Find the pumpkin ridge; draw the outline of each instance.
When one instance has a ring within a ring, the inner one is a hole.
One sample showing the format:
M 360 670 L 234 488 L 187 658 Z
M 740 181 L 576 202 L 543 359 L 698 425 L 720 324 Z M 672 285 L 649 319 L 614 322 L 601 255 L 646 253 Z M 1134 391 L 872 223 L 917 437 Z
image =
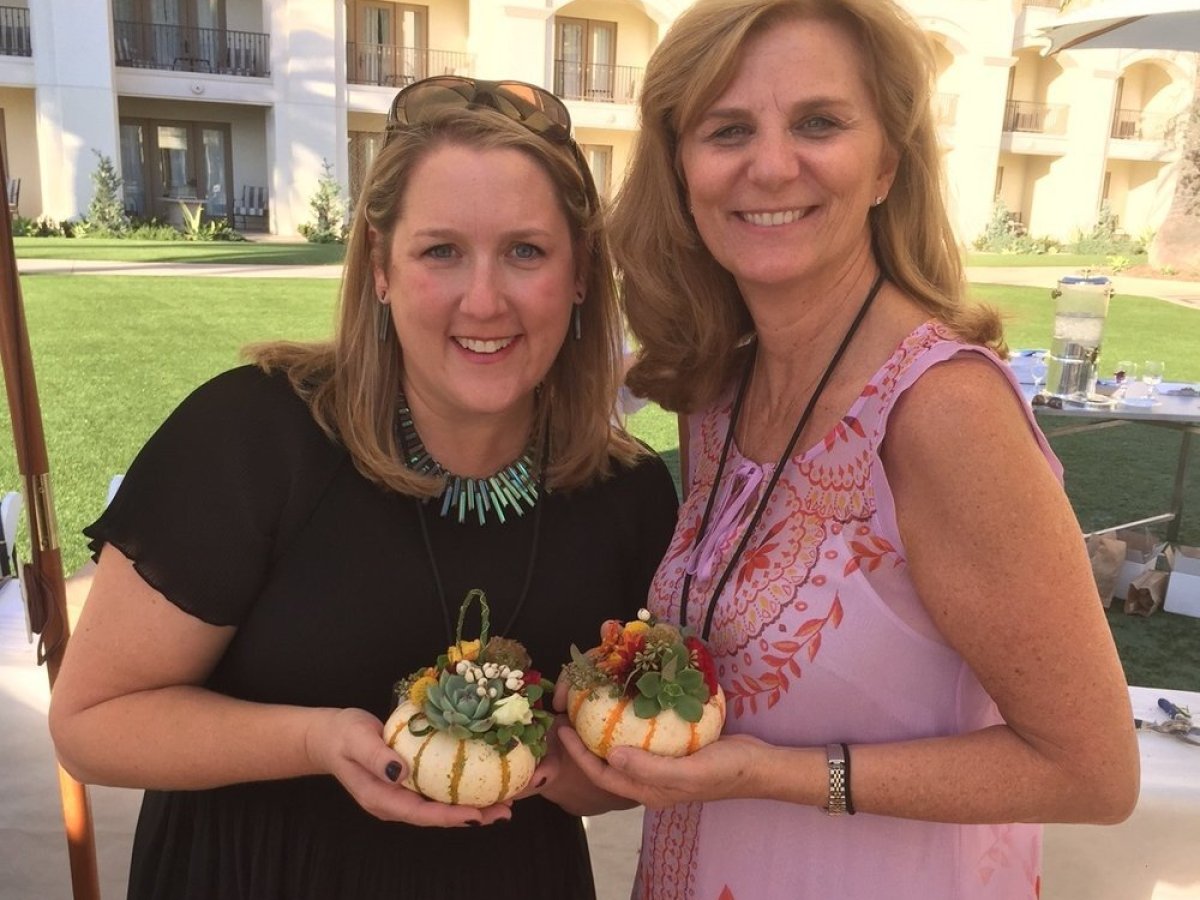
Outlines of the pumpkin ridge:
M 496 803 L 502 802 L 508 794 L 510 781 L 510 766 L 507 754 L 498 754 L 500 766 L 500 788 Z
M 625 709 L 631 701 L 629 697 L 622 697 L 610 712 L 606 721 L 598 747 L 599 755 L 606 758 L 611 747 L 615 732 Z
M 699 747 L 699 722 L 694 723 L 689 723 L 690 733 L 687 750 L 688 755 L 694 753 Z
M 431 731 L 422 742 L 415 755 L 412 762 L 412 771 L 410 777 L 414 787 L 420 790 L 420 786 L 419 775 L 422 756 L 437 732 Z
M 593 696 L 595 692 L 595 688 L 589 688 L 585 691 L 579 691 L 576 695 L 573 707 L 570 711 L 569 719 L 573 723 L 576 719 L 581 708 L 585 702 Z
M 451 769 L 450 778 L 450 804 L 457 804 L 459 787 L 464 773 L 466 761 L 466 741 L 459 739 L 456 749 L 454 762 Z
M 658 719 L 657 716 L 651 718 L 648 722 L 647 731 L 642 743 L 642 749 L 649 751 L 650 747 L 652 743 L 656 728 Z

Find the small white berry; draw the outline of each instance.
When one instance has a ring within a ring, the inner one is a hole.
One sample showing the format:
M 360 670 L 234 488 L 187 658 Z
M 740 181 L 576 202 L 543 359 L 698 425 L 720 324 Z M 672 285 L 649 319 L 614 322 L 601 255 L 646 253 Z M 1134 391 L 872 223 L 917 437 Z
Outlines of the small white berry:
M 642 608 L 638 610 L 637 617 L 639 621 L 645 622 L 649 622 L 651 618 L 651 613 L 646 608 Z
M 498 692 L 496 688 L 489 688 L 487 691 L 487 695 L 492 698 L 496 697 Z
M 470 667 L 470 663 L 465 660 L 461 660 L 456 664 L 455 673 L 463 676 Z

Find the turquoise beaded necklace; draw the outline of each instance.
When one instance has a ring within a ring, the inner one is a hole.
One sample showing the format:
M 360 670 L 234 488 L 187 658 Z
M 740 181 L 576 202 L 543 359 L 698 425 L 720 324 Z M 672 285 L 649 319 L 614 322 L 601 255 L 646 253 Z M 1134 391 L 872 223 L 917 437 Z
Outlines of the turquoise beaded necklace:
M 406 397 L 401 393 L 398 404 L 397 433 L 406 464 L 413 471 L 444 479 L 445 487 L 441 495 L 440 515 L 444 518 L 454 515 L 461 524 L 473 514 L 481 526 L 491 517 L 503 524 L 510 513 L 523 516 L 525 511 L 533 509 L 539 496 L 539 480 L 532 442 L 519 457 L 492 475 L 478 478 L 461 476 L 448 471 L 428 452 L 416 429 Z

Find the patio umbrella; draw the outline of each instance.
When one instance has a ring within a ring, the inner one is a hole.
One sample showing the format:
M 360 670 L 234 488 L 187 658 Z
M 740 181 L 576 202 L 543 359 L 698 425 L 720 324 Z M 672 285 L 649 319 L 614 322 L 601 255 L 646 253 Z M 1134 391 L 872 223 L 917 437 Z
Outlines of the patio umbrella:
M 46 666 L 51 689 L 56 679 L 69 633 L 64 579 L 51 491 L 47 450 L 17 270 L 10 212 L 6 196 L 0 191 L 0 352 L 13 430 L 18 469 L 22 477 L 30 532 L 30 559 L 19 574 L 26 594 L 31 626 L 38 635 L 37 662 Z M 60 795 L 65 825 L 74 900 L 99 900 L 100 894 L 92 817 L 86 788 L 59 766 Z M 0 184 L 7 183 L 3 162 L 0 158 Z
M 1058 18 L 1054 25 L 1042 29 L 1042 34 L 1051 41 L 1046 56 L 1068 49 L 1143 49 L 1200 51 L 1200 0 L 1101 0 L 1091 5 L 1070 11 Z

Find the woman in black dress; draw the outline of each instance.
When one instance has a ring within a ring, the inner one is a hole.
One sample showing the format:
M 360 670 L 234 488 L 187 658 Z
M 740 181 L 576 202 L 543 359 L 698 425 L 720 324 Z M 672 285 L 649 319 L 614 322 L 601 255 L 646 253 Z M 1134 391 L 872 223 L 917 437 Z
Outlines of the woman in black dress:
M 556 898 L 595 896 L 580 816 L 620 804 L 588 783 L 553 742 L 526 793 L 510 803 L 479 809 L 433 803 L 401 787 L 405 764 L 380 737 L 395 680 L 426 664 L 452 640 L 452 616 L 468 589 L 487 592 L 494 632 L 522 640 L 541 670 L 553 675 L 573 644 L 589 646 L 602 619 L 633 616 L 672 531 L 676 497 L 666 468 L 612 423 L 621 352 L 619 320 L 596 191 L 557 98 L 526 85 L 436 77 L 400 91 L 353 222 L 336 333 L 329 343 L 258 346 L 252 365 L 220 375 L 187 398 L 139 453 L 108 510 L 87 531 L 99 560 L 95 581 L 56 686 L 50 724 L 63 765 L 83 781 L 147 789 L 133 851 L 129 897 L 148 898 Z M 500 506 L 486 479 L 502 471 L 520 484 Z

